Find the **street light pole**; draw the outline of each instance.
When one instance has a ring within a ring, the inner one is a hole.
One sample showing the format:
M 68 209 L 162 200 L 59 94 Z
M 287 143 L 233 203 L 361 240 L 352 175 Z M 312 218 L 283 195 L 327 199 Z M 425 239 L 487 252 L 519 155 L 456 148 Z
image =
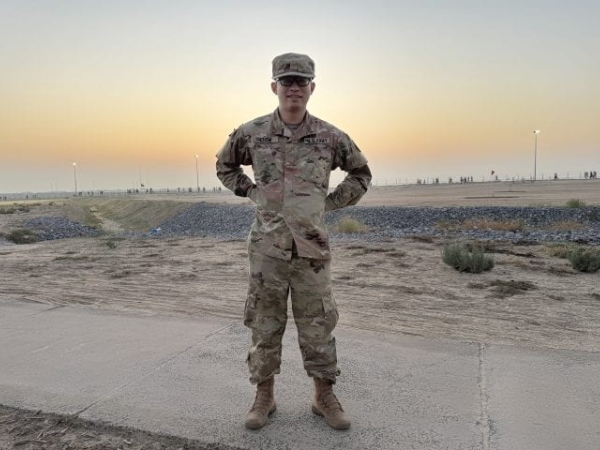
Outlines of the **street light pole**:
M 74 182 L 75 196 L 77 196 L 78 189 L 77 188 L 77 178 L 76 163 L 74 162 L 71 164 L 73 165 L 74 175 Z
M 540 130 L 533 130 L 535 142 L 534 145 L 534 176 L 533 178 L 535 182 L 537 179 L 536 175 L 537 163 L 537 135 L 539 134 Z
M 199 157 L 196 153 L 195 157 L 196 159 L 196 176 L 197 188 L 197 192 L 199 192 L 199 176 L 198 161 Z

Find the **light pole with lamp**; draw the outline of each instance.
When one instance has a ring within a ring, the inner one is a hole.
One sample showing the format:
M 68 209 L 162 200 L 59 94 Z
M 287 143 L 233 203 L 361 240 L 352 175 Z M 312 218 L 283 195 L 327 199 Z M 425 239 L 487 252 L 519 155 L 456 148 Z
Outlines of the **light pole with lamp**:
M 540 130 L 533 130 L 534 137 L 535 141 L 534 146 L 534 176 L 533 178 L 535 182 L 537 179 L 536 175 L 537 161 L 537 135 L 539 134 Z
M 73 165 L 74 175 L 74 182 L 75 196 L 77 196 L 77 191 L 78 193 L 77 186 L 77 178 L 76 163 L 74 162 L 71 164 Z
M 200 192 L 199 187 L 199 176 L 198 161 L 199 157 L 196 153 L 195 157 L 196 161 L 196 176 L 197 188 L 197 192 Z

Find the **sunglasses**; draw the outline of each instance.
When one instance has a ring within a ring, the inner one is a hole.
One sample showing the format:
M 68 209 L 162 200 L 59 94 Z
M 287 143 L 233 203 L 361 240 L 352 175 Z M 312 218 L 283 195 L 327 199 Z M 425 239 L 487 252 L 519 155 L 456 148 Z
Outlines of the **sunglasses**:
M 295 76 L 283 76 L 285 77 L 278 78 L 277 81 L 283 86 L 288 87 L 293 86 L 294 82 L 300 87 L 304 87 L 309 85 L 312 79 L 310 78 Z

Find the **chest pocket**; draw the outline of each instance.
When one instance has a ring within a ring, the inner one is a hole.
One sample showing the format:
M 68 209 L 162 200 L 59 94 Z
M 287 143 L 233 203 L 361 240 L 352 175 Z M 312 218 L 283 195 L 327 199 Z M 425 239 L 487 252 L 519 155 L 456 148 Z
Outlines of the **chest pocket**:
M 331 171 L 332 161 L 332 152 L 328 145 L 314 145 L 309 148 L 304 147 L 301 151 L 303 158 L 299 158 L 299 176 L 305 181 L 324 189 L 328 189 L 329 176 Z
M 282 153 L 277 143 L 260 143 L 258 144 L 254 144 L 251 150 L 253 157 L 252 159 L 255 182 L 260 185 L 266 185 L 278 181 L 281 177 L 283 169 Z

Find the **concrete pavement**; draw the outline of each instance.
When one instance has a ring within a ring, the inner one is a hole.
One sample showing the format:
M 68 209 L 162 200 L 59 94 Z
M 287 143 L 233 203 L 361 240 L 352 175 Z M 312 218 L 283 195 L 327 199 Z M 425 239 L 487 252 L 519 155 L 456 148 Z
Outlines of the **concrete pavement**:
M 203 442 L 244 449 L 308 449 L 589 450 L 600 449 L 600 354 L 497 346 L 338 328 L 336 332 L 342 375 L 335 390 L 354 423 L 346 433 L 333 430 L 309 411 L 313 384 L 303 371 L 294 326 L 290 323 L 284 341 L 284 362 L 275 387 L 278 408 L 264 430 L 247 431 L 243 424 L 246 411 L 253 398 L 253 388 L 248 384 L 245 360 L 249 333 L 238 321 L 213 317 L 175 318 L 112 312 L 80 307 L 55 307 L 48 305 L 0 300 L 0 405 L 65 414 L 78 414 L 81 418 L 189 438 Z

